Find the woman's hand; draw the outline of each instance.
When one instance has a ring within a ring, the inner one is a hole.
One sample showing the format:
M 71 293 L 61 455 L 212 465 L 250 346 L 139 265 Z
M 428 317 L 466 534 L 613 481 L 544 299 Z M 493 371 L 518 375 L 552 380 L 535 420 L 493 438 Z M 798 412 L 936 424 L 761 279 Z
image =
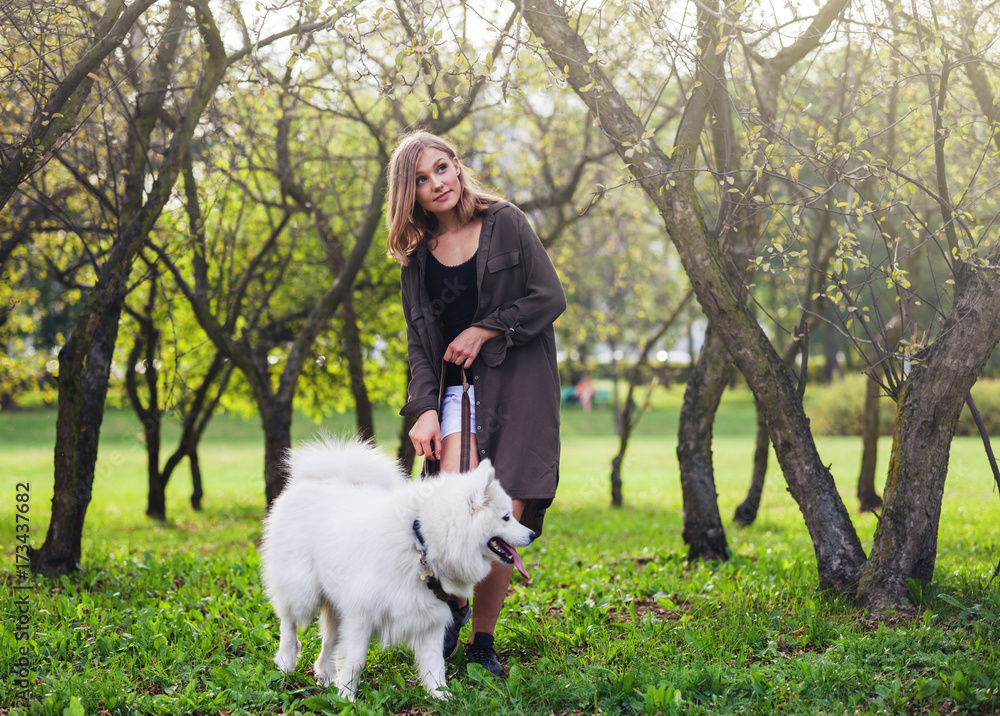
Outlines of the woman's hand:
M 465 368 L 469 368 L 477 356 L 483 344 L 488 340 L 501 334 L 501 331 L 472 326 L 461 333 L 453 340 L 446 350 L 444 356 L 445 361 L 457 364 Z
M 408 434 L 414 446 L 417 456 L 427 456 L 436 460 L 441 460 L 442 441 L 437 410 L 428 410 L 421 414 Z

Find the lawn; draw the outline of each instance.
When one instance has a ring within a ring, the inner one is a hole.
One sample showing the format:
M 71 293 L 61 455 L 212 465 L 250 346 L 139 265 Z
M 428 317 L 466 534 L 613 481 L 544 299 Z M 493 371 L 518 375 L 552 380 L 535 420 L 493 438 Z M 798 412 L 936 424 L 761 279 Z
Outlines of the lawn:
M 4 617 L 0 641 L 0 714 L 361 713 L 365 714 L 818 713 L 1000 713 L 1000 587 L 986 585 L 1000 554 L 996 526 L 1000 504 L 978 439 L 956 438 L 940 530 L 936 581 L 912 592 L 909 607 L 887 614 L 865 614 L 844 598 L 818 591 L 811 542 L 773 460 L 758 522 L 739 529 L 730 520 L 748 485 L 755 424 L 752 401 L 744 390 L 726 393 L 717 425 L 714 447 L 719 498 L 732 556 L 727 563 L 688 565 L 681 537 L 682 509 L 674 447 L 680 390 L 660 394 L 633 441 L 624 470 L 625 508 L 609 509 L 609 463 L 618 446 L 608 410 L 564 410 L 561 484 L 541 540 L 523 552 L 532 582 L 515 577 L 497 639 L 510 676 L 497 682 L 458 659 L 448 665 L 452 701 L 436 704 L 418 688 L 411 656 L 404 650 L 372 647 L 356 707 L 317 686 L 309 670 L 319 648 L 315 626 L 304 631 L 299 671 L 286 678 L 270 662 L 277 644 L 276 620 L 261 592 L 255 546 L 264 509 L 260 425 L 221 415 L 212 425 L 201 449 L 206 509 L 196 514 L 187 503 L 191 477 L 182 469 L 168 488 L 168 522 L 159 525 L 145 518 L 144 455 L 135 419 L 125 411 L 108 412 L 85 535 L 83 571 L 73 578 L 35 579 L 21 591 L 14 570 L 16 505 L 29 504 L 31 543 L 42 543 L 50 509 L 54 414 L 49 408 L 0 413 L 0 516 Z M 858 438 L 821 438 L 818 445 L 851 509 L 860 455 Z M 377 425 L 388 449 L 396 449 L 399 421 L 389 410 L 381 410 Z M 30 699 L 16 689 L 17 649 L 26 646 Z M 869 547 L 877 518 L 854 515 L 863 543 Z M 18 615 L 26 593 L 30 641 L 19 640 Z M 329 419 L 324 428 L 338 433 L 351 429 L 348 418 Z M 317 427 L 300 418 L 294 438 L 306 437 Z M 17 502 L 17 483 L 30 483 L 27 501 Z M 883 474 L 889 443 L 880 445 Z

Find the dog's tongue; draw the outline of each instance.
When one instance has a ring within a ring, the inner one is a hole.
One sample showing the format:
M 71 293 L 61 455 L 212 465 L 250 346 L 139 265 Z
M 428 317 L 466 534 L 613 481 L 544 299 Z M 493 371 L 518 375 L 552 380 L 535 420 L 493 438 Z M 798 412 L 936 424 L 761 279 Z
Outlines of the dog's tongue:
M 514 548 L 508 544 L 507 546 L 513 559 L 515 568 L 517 569 L 524 578 L 530 580 L 530 577 L 523 565 L 520 556 Z

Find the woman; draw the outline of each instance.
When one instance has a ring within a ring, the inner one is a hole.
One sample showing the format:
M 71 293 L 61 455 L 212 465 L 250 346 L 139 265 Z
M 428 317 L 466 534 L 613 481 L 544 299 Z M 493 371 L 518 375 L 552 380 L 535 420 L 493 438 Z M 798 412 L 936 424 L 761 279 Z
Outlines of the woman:
M 401 137 L 388 166 L 388 251 L 401 265 L 402 306 L 406 323 L 410 371 L 409 400 L 399 413 L 417 418 L 409 434 L 418 455 L 440 460 L 442 471 L 458 471 L 460 451 L 462 368 L 467 372 L 472 409 L 471 468 L 489 457 L 503 486 L 513 499 L 515 518 L 540 535 L 545 508 L 552 502 L 558 481 L 560 387 L 556 361 L 553 322 L 566 308 L 565 295 L 550 259 L 521 211 L 512 205 L 486 193 L 466 169 L 449 141 L 419 130 Z M 493 645 L 494 630 L 512 574 L 512 568 L 495 564 L 490 576 L 476 587 L 472 603 L 473 634 L 465 648 L 468 661 L 479 663 L 496 675 L 503 675 Z M 456 652 L 460 628 L 469 619 L 470 607 L 451 600 L 455 621 L 445 634 L 445 657 L 449 658 Z M 445 395 L 440 395 L 442 363 L 445 367 Z

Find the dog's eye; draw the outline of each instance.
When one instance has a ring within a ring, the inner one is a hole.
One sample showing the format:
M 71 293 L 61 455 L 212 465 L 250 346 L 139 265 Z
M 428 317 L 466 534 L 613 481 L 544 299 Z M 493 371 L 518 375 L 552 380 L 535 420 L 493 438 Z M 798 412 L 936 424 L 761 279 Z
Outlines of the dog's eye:
M 509 515 L 504 515 L 502 518 L 502 520 L 506 522 L 510 520 L 510 515 L 508 514 Z

